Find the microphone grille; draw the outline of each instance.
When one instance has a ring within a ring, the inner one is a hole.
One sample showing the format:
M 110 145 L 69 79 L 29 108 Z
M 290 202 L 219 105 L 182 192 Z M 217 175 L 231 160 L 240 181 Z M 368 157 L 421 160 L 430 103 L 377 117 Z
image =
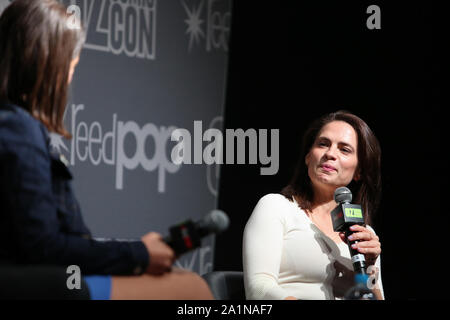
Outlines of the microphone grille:
M 204 219 L 205 225 L 207 225 L 209 229 L 210 228 L 216 232 L 220 232 L 224 231 L 228 228 L 230 223 L 229 218 L 223 211 L 216 209 L 210 212 Z
M 350 203 L 352 200 L 352 194 L 350 190 L 346 187 L 340 187 L 336 189 L 334 193 L 334 199 L 336 203 Z

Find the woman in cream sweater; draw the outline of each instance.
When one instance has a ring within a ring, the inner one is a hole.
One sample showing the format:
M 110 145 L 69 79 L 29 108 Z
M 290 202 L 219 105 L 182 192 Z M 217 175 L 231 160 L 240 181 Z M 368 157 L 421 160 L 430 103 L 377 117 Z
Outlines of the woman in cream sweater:
M 354 226 L 353 238 L 358 240 L 355 248 L 365 256 L 375 286 L 374 291 L 379 300 L 384 297 L 381 279 L 380 257 L 381 249 L 379 238 L 369 225 L 371 218 L 378 205 L 381 193 L 380 160 L 381 151 L 377 139 L 364 121 L 350 113 L 341 111 L 326 115 L 314 122 L 304 135 L 303 148 L 296 172 L 289 185 L 279 194 L 268 194 L 260 199 L 245 227 L 243 243 L 243 261 L 246 298 L 251 299 L 342 299 L 347 291 L 354 285 L 354 274 L 349 250 L 343 233 L 334 232 L 330 213 L 337 205 L 333 197 L 335 189 L 342 186 L 350 188 L 353 194 L 353 202 L 362 205 L 366 226 Z

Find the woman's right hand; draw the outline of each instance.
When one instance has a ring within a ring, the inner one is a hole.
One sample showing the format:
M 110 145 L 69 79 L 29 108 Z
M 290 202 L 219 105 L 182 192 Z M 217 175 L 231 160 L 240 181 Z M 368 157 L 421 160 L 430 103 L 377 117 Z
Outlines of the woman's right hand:
M 162 240 L 162 236 L 158 233 L 154 232 L 151 232 L 144 235 L 141 240 L 145 245 L 150 256 L 150 262 L 147 268 L 146 273 L 155 274 L 161 274 L 170 271 L 173 264 L 175 260 L 175 254 L 173 250 Z

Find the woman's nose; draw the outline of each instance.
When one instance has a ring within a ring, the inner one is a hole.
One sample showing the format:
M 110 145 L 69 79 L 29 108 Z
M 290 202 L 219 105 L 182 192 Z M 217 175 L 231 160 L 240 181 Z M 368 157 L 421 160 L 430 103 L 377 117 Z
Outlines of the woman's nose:
M 335 160 L 336 158 L 336 152 L 337 152 L 336 148 L 331 147 L 329 148 L 328 148 L 324 155 L 325 155 L 326 158 L 331 160 Z

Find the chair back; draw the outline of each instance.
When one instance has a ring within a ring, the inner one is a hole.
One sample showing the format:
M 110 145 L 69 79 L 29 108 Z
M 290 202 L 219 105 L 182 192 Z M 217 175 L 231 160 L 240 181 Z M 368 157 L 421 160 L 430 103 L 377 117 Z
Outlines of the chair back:
M 212 292 L 215 299 L 220 300 L 245 300 L 245 293 L 243 277 L 243 271 L 215 271 L 203 275 L 203 277 L 209 286 Z

